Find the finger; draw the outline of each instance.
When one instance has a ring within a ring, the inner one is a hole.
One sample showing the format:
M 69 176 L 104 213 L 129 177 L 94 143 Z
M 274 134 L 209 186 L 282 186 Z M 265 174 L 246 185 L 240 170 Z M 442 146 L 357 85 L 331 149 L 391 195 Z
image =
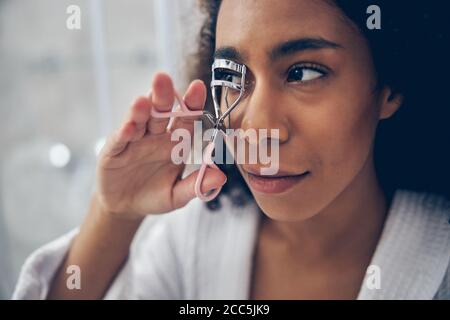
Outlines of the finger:
M 206 99 L 206 87 L 202 80 L 193 80 L 189 86 L 183 98 L 184 103 L 185 103 L 189 110 L 196 111 L 201 110 L 205 107 Z M 177 118 L 176 122 L 183 123 L 186 119 L 188 124 L 194 120 L 199 119 L 199 116 L 195 116 L 193 117 L 189 117 Z M 176 127 L 176 125 L 173 126 Z
M 207 91 L 206 87 L 203 81 L 201 80 L 194 80 L 190 85 L 188 88 L 184 97 L 184 101 L 189 108 L 189 109 L 194 110 L 202 110 L 204 107 L 206 101 Z
M 123 153 L 129 143 L 132 139 L 136 131 L 136 124 L 132 121 L 128 121 L 117 131 L 108 138 L 100 153 L 101 156 L 107 156 L 112 157 L 117 156 Z
M 205 84 L 200 80 L 194 80 L 189 86 L 183 99 L 187 107 L 191 110 L 203 110 L 206 102 L 207 90 Z M 189 130 L 193 128 L 193 121 L 201 118 L 197 116 L 195 117 L 190 117 L 176 118 L 171 128 L 185 128 Z
M 130 110 L 129 114 L 127 118 L 127 122 L 135 122 L 135 131 L 131 140 L 132 142 L 140 140 L 145 134 L 147 130 L 147 123 L 150 117 L 151 107 L 150 101 L 148 97 L 140 96 L 142 97 L 137 98 L 133 104 Z
M 186 205 L 189 201 L 196 197 L 195 190 L 194 186 L 199 172 L 199 169 L 189 175 L 185 178 L 177 181 L 174 187 L 173 192 L 173 205 L 176 209 Z M 225 184 L 227 179 L 225 174 L 220 170 L 207 167 L 201 188 L 202 193 L 206 193 L 210 191 L 221 187 Z
M 173 83 L 169 75 L 162 73 L 158 73 L 154 78 L 152 86 L 152 93 L 149 98 L 153 109 L 154 108 L 158 111 L 164 112 L 171 111 L 174 103 L 174 90 Z M 166 128 L 169 122 L 169 118 L 157 118 L 151 117 L 149 121 L 147 126 L 148 130 L 151 134 L 160 134 L 166 132 Z

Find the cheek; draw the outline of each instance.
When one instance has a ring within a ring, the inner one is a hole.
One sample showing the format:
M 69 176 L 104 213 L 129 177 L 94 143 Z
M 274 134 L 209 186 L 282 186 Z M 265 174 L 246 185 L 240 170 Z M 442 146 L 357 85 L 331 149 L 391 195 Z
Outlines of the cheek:
M 315 111 L 304 117 L 301 123 L 305 123 L 305 138 L 312 153 L 314 163 L 322 166 L 321 171 L 328 176 L 337 174 L 348 175 L 361 168 L 367 157 L 371 149 L 374 137 L 377 120 L 374 103 L 363 98 L 357 97 L 346 96 L 346 99 L 342 99 L 342 94 L 331 99 L 323 102 L 321 106 L 315 106 Z
M 359 55 L 344 59 L 336 72 L 336 77 L 332 79 L 332 85 L 326 86 L 321 95 L 317 95 L 311 103 L 313 107 L 311 123 L 311 135 L 316 142 L 312 147 L 327 170 L 338 170 L 344 175 L 348 175 L 359 169 L 365 162 L 371 150 L 379 118 L 376 97 L 373 92 L 375 81 L 373 76 L 372 64 L 367 61 L 366 55 Z

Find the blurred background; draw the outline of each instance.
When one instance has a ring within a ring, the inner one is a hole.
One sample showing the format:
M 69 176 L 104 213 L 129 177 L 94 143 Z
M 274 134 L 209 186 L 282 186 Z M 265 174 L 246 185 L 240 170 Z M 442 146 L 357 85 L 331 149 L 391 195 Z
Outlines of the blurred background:
M 183 72 L 186 59 L 195 49 L 195 38 L 202 19 L 195 6 L 195 0 L 20 0 L 0 0 L 0 192 L 0 299 L 10 298 L 22 264 L 30 253 L 43 244 L 68 231 L 80 223 L 86 211 L 93 188 L 96 156 L 106 136 L 118 126 L 135 97 L 149 92 L 151 78 L 156 71 L 163 70 L 172 75 L 177 88 L 181 91 L 187 87 Z M 66 11 L 73 4 L 80 9 L 80 29 L 69 29 L 66 23 L 73 13 Z

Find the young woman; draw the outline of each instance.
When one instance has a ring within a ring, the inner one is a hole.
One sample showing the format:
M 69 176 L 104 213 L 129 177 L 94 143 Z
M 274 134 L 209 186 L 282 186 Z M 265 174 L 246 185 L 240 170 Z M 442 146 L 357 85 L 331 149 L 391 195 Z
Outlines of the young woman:
M 168 111 L 174 102 L 174 90 L 170 76 L 160 73 L 154 77 L 151 95 L 137 98 L 121 128 L 111 136 L 101 154 L 97 169 L 97 188 L 89 211 L 81 227 L 38 250 L 26 261 L 13 298 L 26 299 L 113 298 L 138 299 L 450 299 L 450 206 L 444 196 L 402 189 L 408 185 L 422 190 L 433 184 L 439 192 L 447 190 L 434 174 L 432 166 L 414 166 L 421 160 L 431 156 L 437 169 L 441 163 L 438 128 L 443 128 L 437 96 L 424 91 L 432 82 L 435 92 L 443 92 L 442 77 L 424 58 L 431 55 L 437 65 L 449 58 L 437 49 L 446 36 L 439 28 L 440 18 L 427 11 L 389 1 L 269 0 L 250 1 L 218 0 L 202 3 L 207 15 L 201 34 L 200 51 L 194 69 L 195 77 L 184 96 L 184 101 L 193 111 L 211 107 L 210 97 L 204 82 L 210 81 L 210 66 L 215 58 L 226 58 L 246 65 L 249 71 L 245 97 L 231 116 L 232 127 L 246 129 L 279 129 L 280 172 L 275 176 L 265 177 L 258 174 L 261 165 L 239 165 L 207 170 L 203 192 L 225 185 L 219 198 L 206 206 L 195 197 L 194 186 L 197 171 L 181 180 L 184 167 L 171 163 L 170 154 L 172 145 L 166 119 L 151 118 L 151 110 Z M 369 29 L 366 24 L 369 4 L 378 4 L 381 10 L 381 29 Z M 177 119 L 173 128 L 186 128 L 192 132 L 194 119 Z M 80 288 L 67 285 L 77 267 L 81 274 Z M 434 140 L 421 140 L 432 132 Z M 143 217 L 170 213 L 155 219 Z M 425 125 L 432 118 L 434 127 Z

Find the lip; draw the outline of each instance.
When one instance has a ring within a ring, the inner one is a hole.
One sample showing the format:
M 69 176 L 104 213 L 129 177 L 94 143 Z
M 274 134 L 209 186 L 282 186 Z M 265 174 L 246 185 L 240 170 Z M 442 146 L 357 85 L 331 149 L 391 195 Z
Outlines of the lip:
M 295 185 L 303 180 L 309 175 L 309 170 L 301 174 L 294 174 L 286 172 L 279 171 L 277 175 L 267 176 L 262 176 L 256 173 L 256 170 L 247 168 L 243 170 L 247 174 L 248 182 L 251 188 L 252 189 L 257 192 L 269 194 L 275 194 L 284 192 L 291 188 Z

